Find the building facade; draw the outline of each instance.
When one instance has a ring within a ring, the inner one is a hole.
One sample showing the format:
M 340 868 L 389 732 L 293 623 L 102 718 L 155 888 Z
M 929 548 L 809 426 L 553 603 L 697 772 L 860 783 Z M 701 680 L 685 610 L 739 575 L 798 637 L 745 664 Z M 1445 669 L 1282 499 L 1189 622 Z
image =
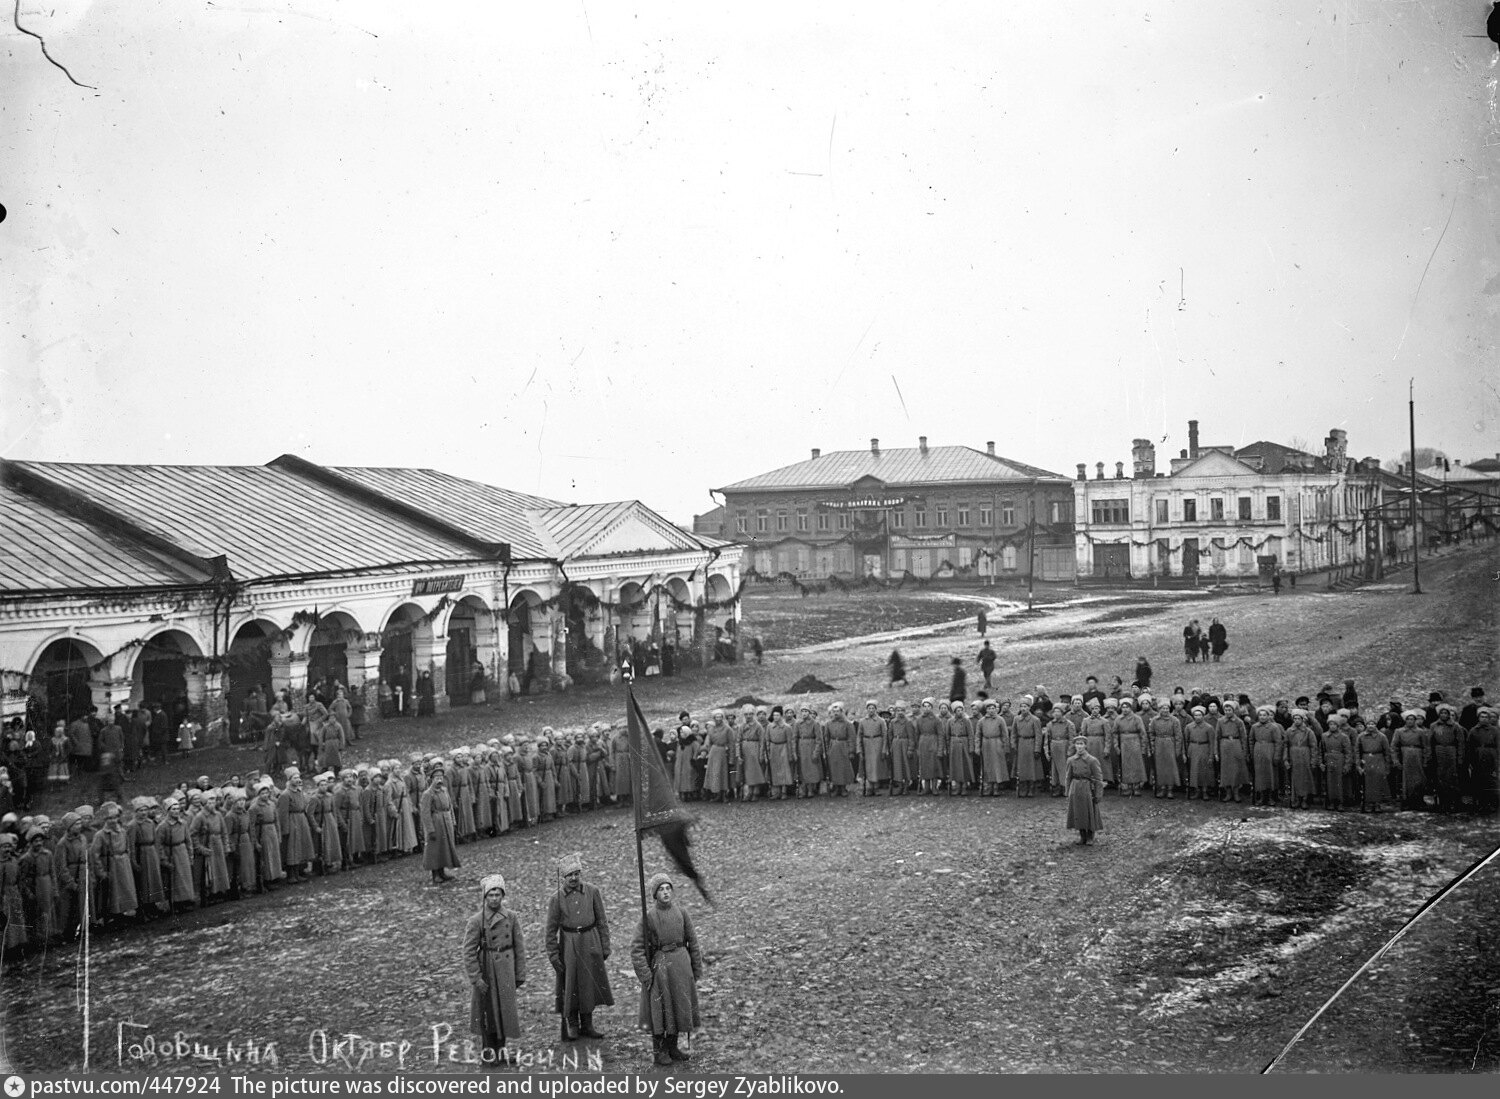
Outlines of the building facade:
M 481 678 L 491 698 L 515 677 L 532 690 L 609 665 L 628 638 L 672 644 L 685 662 L 738 622 L 739 547 L 690 535 L 636 501 L 572 506 L 422 469 L 327 468 L 285 455 L 262 467 L 109 466 L 5 461 L 0 470 L 0 714 L 59 717 L 120 703 L 161 702 L 207 721 L 234 711 L 253 686 L 302 697 L 309 684 L 334 679 L 362 698 L 371 720 L 398 698 L 408 711 L 427 674 L 436 711 L 471 701 Z
M 1362 564 L 1410 547 L 1410 533 L 1395 507 L 1400 491 L 1399 478 L 1381 471 L 1374 457 L 1355 462 L 1346 456 L 1346 432 L 1331 430 L 1320 456 L 1265 441 L 1238 448 L 1199 445 L 1197 421 L 1189 421 L 1189 443 L 1165 474 L 1156 469 L 1155 447 L 1148 439 L 1134 439 L 1132 468 L 1128 477 L 1121 461 L 1110 478 L 1098 462 L 1092 479 L 1080 462 L 1074 484 L 1077 568 L 1079 577 L 1122 580 L 1177 576 L 1191 581 L 1270 576 L 1273 570 L 1294 574 Z
M 763 575 L 789 574 L 800 579 L 965 575 L 986 578 L 1027 575 L 1032 561 L 1038 579 L 1072 579 L 1074 495 L 1067 477 L 995 455 L 993 441 L 982 451 L 962 446 L 929 447 L 924 436 L 915 448 L 882 449 L 877 438 L 866 451 L 811 452 L 811 458 L 716 489 L 724 498 L 722 534 L 746 547 L 745 564 Z

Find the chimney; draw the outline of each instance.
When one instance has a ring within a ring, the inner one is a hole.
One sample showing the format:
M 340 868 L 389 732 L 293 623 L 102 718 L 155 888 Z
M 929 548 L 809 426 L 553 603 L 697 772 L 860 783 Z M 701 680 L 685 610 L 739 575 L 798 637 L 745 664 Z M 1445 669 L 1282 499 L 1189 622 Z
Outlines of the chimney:
M 871 438 L 871 451 L 874 456 L 878 457 L 880 453 L 879 446 L 879 442 L 878 438 Z
M 1185 448 L 1180 451 L 1180 460 L 1184 460 L 1188 459 L 1188 452 Z
M 812 448 L 811 453 L 811 458 L 816 459 L 820 458 L 821 454 L 821 450 L 818 448 Z
M 995 441 L 988 441 L 986 444 L 987 450 L 987 454 L 991 456 L 995 455 Z
M 1193 459 L 1199 458 L 1199 425 L 1197 420 L 1190 420 L 1188 423 L 1188 456 Z
M 1086 481 L 1086 463 L 1077 463 L 1077 474 L 1076 479 L 1079 481 Z
M 1331 429 L 1325 441 L 1325 456 L 1331 468 L 1340 470 L 1344 467 L 1347 451 L 1347 432 L 1341 429 Z
M 1116 461 L 1116 468 L 1115 479 L 1124 479 L 1124 465 L 1123 461 Z
M 1104 479 L 1104 463 L 1101 461 L 1096 463 L 1096 479 L 1100 480 Z
M 1138 479 L 1155 477 L 1155 455 L 1154 444 L 1148 439 L 1134 439 L 1132 445 L 1133 467 L 1133 476 Z
M 926 455 L 928 451 L 928 441 L 926 436 L 919 436 L 919 447 L 921 454 Z

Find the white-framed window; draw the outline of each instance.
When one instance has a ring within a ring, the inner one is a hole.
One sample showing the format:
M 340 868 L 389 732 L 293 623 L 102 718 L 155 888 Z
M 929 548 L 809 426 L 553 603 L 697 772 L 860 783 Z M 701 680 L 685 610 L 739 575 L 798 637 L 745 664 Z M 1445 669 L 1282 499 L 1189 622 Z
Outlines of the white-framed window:
M 920 528 L 926 528 L 928 525 L 928 516 L 926 510 L 919 510 L 914 513 L 915 527 Z
M 1001 568 L 1008 571 L 1015 571 L 1017 568 L 1018 554 L 1017 547 L 1010 545 L 1006 545 L 1001 552 Z
M 756 516 L 756 527 L 757 533 L 766 533 L 769 529 L 769 516 L 767 511 L 763 510 L 758 510 Z
M 889 522 L 892 529 L 904 529 L 906 525 L 906 516 L 904 511 L 899 510 L 892 510 L 889 514 Z
M 956 508 L 957 512 L 957 525 L 961 527 L 968 527 L 970 524 L 970 506 L 966 503 L 959 503 Z
M 935 514 L 935 525 L 939 528 L 944 528 L 948 526 L 948 519 L 949 513 L 946 505 L 936 507 Z
M 1058 524 L 1068 521 L 1070 506 L 1070 501 L 1053 500 L 1050 504 L 1050 524 Z
M 806 532 L 809 528 L 809 519 L 808 512 L 804 509 L 799 509 L 796 513 L 796 529 L 800 532 Z
M 737 534 L 748 534 L 749 521 L 748 516 L 742 513 L 738 513 L 735 518 Z
M 790 519 L 786 511 L 778 511 L 776 514 L 776 528 L 778 532 L 785 532 L 789 530 L 789 525 Z
M 979 526 L 986 528 L 993 526 L 993 510 L 989 507 L 980 506 L 979 511 Z
M 1013 500 L 1006 499 L 1001 501 L 1000 505 L 1001 517 L 1001 525 L 1007 527 L 1014 526 L 1016 522 L 1015 515 L 1015 509 Z
M 957 565 L 960 568 L 967 568 L 972 564 L 974 551 L 971 547 L 959 547 Z
M 817 515 L 817 529 L 820 531 L 827 531 L 832 529 L 832 515 L 828 512 L 819 512 Z
M 838 528 L 842 530 L 849 530 L 851 521 L 849 512 L 845 511 L 838 512 Z
M 1127 525 L 1130 521 L 1128 499 L 1104 499 L 1091 501 L 1092 522 L 1096 525 Z

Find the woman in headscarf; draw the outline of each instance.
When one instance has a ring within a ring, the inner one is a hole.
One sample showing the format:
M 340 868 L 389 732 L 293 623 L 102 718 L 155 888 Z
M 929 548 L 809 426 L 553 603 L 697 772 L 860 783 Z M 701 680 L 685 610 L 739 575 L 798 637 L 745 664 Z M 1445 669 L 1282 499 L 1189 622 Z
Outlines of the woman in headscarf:
M 1080 832 L 1080 845 L 1092 844 L 1096 833 L 1103 829 L 1099 806 L 1103 791 L 1103 772 L 1099 761 L 1087 751 L 1087 737 L 1079 735 L 1072 740 L 1072 748 L 1064 768 L 1067 784 L 1067 828 Z
M 692 763 L 701 740 L 701 727 L 698 721 L 683 722 L 678 728 L 675 743 L 674 770 L 675 786 L 677 794 L 686 800 L 692 800 L 698 793 L 698 782 L 697 773 Z
M 430 872 L 434 885 L 449 881 L 456 876 L 449 872 L 461 866 L 456 850 L 455 826 L 452 800 L 442 760 L 433 762 L 433 772 L 421 800 L 421 815 L 425 832 L 424 839 L 423 867 Z
M 642 988 L 638 1021 L 652 1032 L 654 1063 L 663 1066 L 690 1059 L 678 1046 L 679 1036 L 701 1026 L 696 983 L 702 972 L 702 954 L 689 914 L 675 904 L 675 889 L 666 874 L 655 874 L 647 882 L 648 909 L 635 934 L 632 945 L 632 964 Z
M 517 990 L 525 985 L 526 963 L 519 917 L 505 906 L 506 885 L 502 875 L 487 875 L 480 882 L 481 905 L 466 923 L 462 950 L 463 964 L 471 986 L 470 1026 L 482 1045 L 481 1061 L 489 1063 L 501 1060 L 507 1040 L 521 1036 L 517 1007 Z

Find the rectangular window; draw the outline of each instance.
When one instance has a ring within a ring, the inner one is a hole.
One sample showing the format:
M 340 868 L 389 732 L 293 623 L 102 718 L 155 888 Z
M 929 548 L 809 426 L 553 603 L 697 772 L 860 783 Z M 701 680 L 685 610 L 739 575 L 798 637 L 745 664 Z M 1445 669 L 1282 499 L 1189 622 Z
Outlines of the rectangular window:
M 1007 545 L 1002 549 L 1001 558 L 1001 568 L 1008 571 L 1015 571 L 1017 568 L 1018 553 L 1016 547 Z
M 1125 499 L 1114 499 L 1110 500 L 1092 500 L 1092 522 L 1096 525 L 1121 525 L 1129 523 L 1129 501 Z
M 895 575 L 900 576 L 907 570 L 907 551 L 903 549 L 898 549 L 893 551 L 893 561 L 892 570 Z
M 1220 521 L 1225 518 L 1224 499 L 1217 497 L 1210 499 L 1210 519 L 1213 521 Z
M 916 528 L 926 528 L 928 524 L 928 517 L 925 509 L 914 512 L 915 524 Z
M 748 533 L 748 517 L 743 514 L 736 515 L 736 525 L 737 533 L 742 534 Z
M 763 510 L 758 510 L 756 516 L 756 527 L 757 533 L 766 533 L 769 529 L 769 517 L 767 512 Z
M 1216 542 L 1211 544 L 1211 554 L 1212 566 L 1215 571 L 1222 571 L 1225 565 L 1226 556 L 1224 548 Z
M 944 528 L 948 526 L 948 511 L 945 505 L 935 509 L 935 525 L 939 528 Z
M 784 511 L 778 511 L 776 515 L 776 528 L 778 532 L 786 532 L 789 528 L 789 515 Z
M 1001 526 L 1010 527 L 1016 525 L 1014 503 L 1012 500 L 1002 500 L 1000 505 L 1001 513 Z
M 1169 500 L 1164 498 L 1157 498 L 1155 501 L 1155 520 L 1157 525 L 1166 525 L 1169 521 Z
M 806 574 L 809 570 L 809 563 L 810 551 L 808 547 L 804 546 L 799 546 L 796 552 L 797 568 L 798 574 Z
M 1266 516 L 1268 520 L 1280 521 L 1281 517 L 1281 501 L 1279 496 L 1268 496 L 1266 499 Z
M 1186 498 L 1183 502 L 1183 514 L 1182 518 L 1184 523 L 1192 523 L 1197 521 L 1197 515 L 1196 500 Z
M 904 529 L 906 525 L 906 517 L 904 511 L 898 510 L 894 510 L 889 513 L 890 525 L 892 529 Z
M 1238 518 L 1243 521 L 1249 521 L 1252 517 L 1252 502 L 1250 497 L 1239 497 L 1237 502 L 1238 506 Z
M 805 510 L 798 510 L 796 514 L 796 529 L 800 532 L 805 532 L 809 530 L 808 512 Z
M 961 527 L 966 527 L 970 525 L 970 508 L 968 504 L 961 503 L 957 505 L 957 525 Z
M 827 531 L 831 529 L 832 517 L 830 513 L 826 512 L 819 512 L 817 515 L 817 529 L 820 531 Z
M 838 513 L 838 527 L 842 530 L 848 530 L 850 526 L 850 514 L 846 511 L 842 511 Z
M 982 506 L 979 510 L 979 526 L 986 528 L 993 526 L 993 512 L 991 508 Z
M 972 564 L 973 554 L 973 549 L 969 547 L 959 547 L 957 564 L 959 568 L 967 568 Z
M 1068 502 L 1055 500 L 1050 502 L 1049 516 L 1049 523 L 1058 524 L 1069 521 L 1070 517 L 1069 513 L 1070 509 Z

